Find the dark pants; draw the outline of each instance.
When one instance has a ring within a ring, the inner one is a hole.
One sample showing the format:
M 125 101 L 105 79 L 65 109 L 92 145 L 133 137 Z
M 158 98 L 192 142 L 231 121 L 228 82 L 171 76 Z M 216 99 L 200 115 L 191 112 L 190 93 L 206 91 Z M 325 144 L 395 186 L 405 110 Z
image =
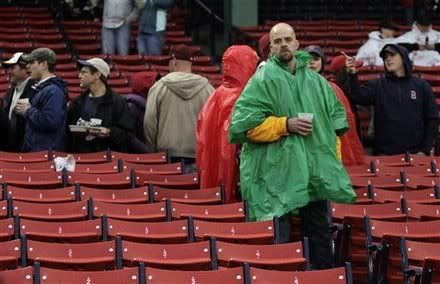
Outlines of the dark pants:
M 302 236 L 308 238 L 309 244 L 311 264 L 313 268 L 317 270 L 333 268 L 333 258 L 332 237 L 330 233 L 330 229 L 331 223 L 328 208 L 328 201 L 317 201 L 310 203 L 304 207 L 300 208 L 300 212 Z M 280 242 L 285 243 L 290 241 L 291 231 L 292 231 L 289 213 L 279 218 L 280 228 Z

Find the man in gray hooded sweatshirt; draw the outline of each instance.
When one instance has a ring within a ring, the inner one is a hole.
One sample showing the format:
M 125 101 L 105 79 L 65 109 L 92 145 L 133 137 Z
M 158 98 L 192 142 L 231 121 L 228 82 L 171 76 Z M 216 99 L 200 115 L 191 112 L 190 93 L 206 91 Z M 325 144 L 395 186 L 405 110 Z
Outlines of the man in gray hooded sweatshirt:
M 192 65 L 193 50 L 189 47 L 183 44 L 171 49 L 171 57 L 169 63 L 170 73 L 155 83 L 149 92 L 147 99 L 146 110 L 144 120 L 144 132 L 146 139 L 146 144 L 150 151 L 155 152 L 157 151 L 168 150 L 172 161 L 179 161 L 182 159 L 189 163 L 195 163 L 195 129 L 198 115 L 208 97 L 215 90 L 204 77 L 191 73 Z

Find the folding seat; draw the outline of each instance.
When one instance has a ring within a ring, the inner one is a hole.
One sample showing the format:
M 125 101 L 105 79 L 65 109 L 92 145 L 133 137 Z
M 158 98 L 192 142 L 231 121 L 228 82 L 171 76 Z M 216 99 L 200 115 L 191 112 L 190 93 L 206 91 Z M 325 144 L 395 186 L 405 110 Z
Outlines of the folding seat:
M 144 203 L 149 203 L 149 194 L 148 187 L 139 188 L 131 189 L 101 189 L 89 188 L 81 186 L 78 186 L 79 188 L 81 200 L 87 200 L 92 197 L 94 201 L 113 203 L 127 204 Z
M 437 185 L 440 185 L 440 177 L 422 177 L 412 176 L 411 178 L 413 183 L 416 184 L 416 188 L 420 190 L 421 189 L 433 188 L 434 187 Z
M 208 240 L 210 237 L 214 237 L 218 240 L 228 242 L 247 244 L 271 244 L 278 243 L 278 230 L 279 226 L 278 219 L 276 216 L 273 220 L 254 222 L 224 223 L 226 222 L 210 222 L 198 220 L 193 220 L 194 226 L 194 232 L 196 241 Z M 192 218 L 190 218 L 191 222 Z
M 357 196 L 355 203 L 356 204 L 373 204 L 374 202 L 372 197 L 371 190 L 372 186 L 370 186 L 366 188 L 358 188 L 354 190 Z
M 110 55 L 106 54 L 81 54 L 80 58 L 84 60 L 87 60 L 93 58 L 100 58 L 107 62 L 109 62 Z M 111 72 L 109 76 L 110 79 L 112 79 L 115 77 L 111 75 L 115 73 L 113 72 Z M 82 36 L 81 34 L 80 36 Z
M 397 175 L 402 171 L 408 176 L 432 177 L 437 176 L 438 176 L 439 172 L 434 162 L 430 165 L 413 166 L 407 167 L 385 167 L 387 166 L 380 167 L 380 175 L 384 176 L 385 175 Z
M 133 187 L 131 179 L 130 174 L 123 173 L 107 174 L 91 174 L 85 173 L 67 172 L 67 183 L 71 185 L 78 183 L 82 186 L 86 186 L 96 188 L 131 188 Z
M 440 257 L 440 243 L 432 243 L 412 241 L 407 240 L 402 237 L 401 240 L 402 270 L 404 276 L 403 279 L 403 283 L 407 284 L 411 283 L 419 283 L 422 269 L 424 262 L 427 257 Z M 411 278 L 415 278 L 415 282 L 410 282 L 414 279 Z
M 56 243 L 80 243 L 97 242 L 102 240 L 107 241 L 106 226 L 100 219 L 72 222 L 56 222 L 36 221 L 16 218 L 16 222 L 20 229 L 20 233 L 23 237 L 25 234 L 28 239 L 45 242 Z
M 377 175 L 378 173 L 378 169 L 375 165 L 373 161 L 369 164 L 362 165 L 356 166 L 350 166 L 346 167 L 346 170 L 350 177 L 373 177 Z
M 65 63 L 63 64 L 58 64 L 56 65 L 56 69 L 59 71 L 76 71 L 77 69 L 77 64 L 75 63 Z M 64 53 L 65 51 L 63 50 L 62 52 Z
M 10 172 L 30 172 L 34 173 L 41 172 L 53 172 L 55 171 L 55 167 L 53 162 L 51 161 L 44 162 L 28 163 L 22 163 L 6 162 L 0 161 L 0 170 Z
M 0 271 L 0 283 L 14 283 L 29 284 L 33 284 L 33 267 L 29 266 L 31 267 L 20 268 L 12 270 Z
M 251 266 L 265 269 L 282 270 L 292 271 L 293 270 L 309 270 L 309 254 L 307 237 L 303 242 L 296 242 L 283 244 L 267 245 L 255 245 L 239 244 L 217 241 L 215 243 L 218 262 L 219 266 L 224 267 L 235 267 L 243 265 L 246 261 Z
M 438 66 L 415 66 L 414 65 L 413 72 L 418 73 L 431 73 L 436 74 L 440 73 L 440 67 Z
M 16 43 L 24 43 L 29 41 L 30 40 L 30 36 L 26 33 L 19 33 L 15 34 L 0 34 L 0 41 L 3 41 L 11 43 L 13 42 Z
M 170 57 L 168 56 L 156 55 L 158 56 L 149 55 L 145 55 L 143 58 L 145 62 L 147 62 L 156 65 L 168 66 L 169 61 Z
M 172 45 L 177 45 L 182 44 L 191 45 L 192 43 L 192 38 L 190 37 L 169 37 L 165 36 L 165 38 L 164 38 L 166 43 Z
M 154 199 L 154 202 L 164 201 L 168 199 L 173 202 L 197 205 L 221 204 L 225 204 L 225 196 L 224 187 L 220 187 L 205 189 L 196 190 L 176 189 L 171 189 L 158 187 L 150 185 L 150 193 L 151 199 Z
M 99 36 L 93 35 L 83 34 L 85 35 L 71 33 L 68 37 L 73 43 L 78 45 L 83 44 L 88 44 L 98 42 L 101 40 Z M 91 32 L 91 30 L 88 31 Z
M 336 36 L 336 32 L 334 31 L 323 31 L 322 29 L 319 31 L 307 31 L 305 35 L 305 39 L 306 38 L 309 40 L 319 39 L 328 38 L 335 38 Z
M 38 162 L 43 162 L 48 161 L 48 151 L 44 151 L 27 153 L 22 153 L 4 152 L 0 151 L 0 161 L 11 162 L 31 163 Z
M 143 266 L 143 270 L 140 274 L 140 269 L 136 267 L 132 268 L 125 268 L 121 270 L 95 271 L 71 271 L 41 267 L 38 274 L 39 278 L 36 279 L 36 283 L 82 283 L 105 284 L 112 283 L 135 284 L 145 283 L 145 269 Z
M 420 77 L 425 80 L 429 82 L 431 86 L 440 86 L 440 80 L 436 74 L 435 75 L 429 74 L 421 74 Z
M 6 219 L 0 219 L 0 242 L 2 242 L 18 238 L 17 230 L 18 231 L 15 227 L 14 218 L 10 218 Z
M 337 34 L 337 38 L 340 40 L 357 40 L 358 42 L 358 47 L 360 47 L 363 39 L 367 39 L 368 37 L 368 31 L 364 31 L 348 30 L 342 30 L 340 29 Z
M 62 172 L 45 172 L 41 173 L 29 172 L 31 173 L 23 172 L 18 172 L 0 171 L 0 177 L 5 184 L 21 187 L 44 187 L 48 188 L 59 187 L 65 186 L 65 181 Z
M 426 257 L 424 263 L 422 270 L 421 284 L 429 284 L 433 283 L 437 284 L 440 283 L 440 257 Z
M 344 267 L 340 267 L 331 269 L 308 271 L 281 271 L 267 270 L 251 267 L 250 268 L 250 283 L 274 283 L 281 284 L 296 283 L 319 284 L 323 283 L 330 284 L 352 284 L 353 281 L 350 263 L 346 263 Z
M 327 44 L 328 46 L 332 46 L 336 48 L 359 48 L 362 44 L 362 42 L 360 40 L 356 39 L 349 40 L 345 39 L 346 40 L 327 40 Z
M 193 64 L 196 66 L 208 66 L 212 65 L 212 61 L 210 56 L 195 56 L 193 59 Z
M 128 87 L 129 83 L 127 79 L 112 79 L 108 81 L 108 85 L 112 88 L 127 87 Z
M 4 201 L 0 201 L 0 219 L 8 218 L 9 212 L 9 208 L 8 204 L 9 205 L 7 200 L 2 200 Z
M 439 193 L 440 195 L 439 188 L 434 188 L 422 190 L 406 191 L 398 192 L 400 191 L 393 191 L 385 190 L 374 188 L 372 192 L 373 196 L 374 203 L 382 203 L 397 202 L 404 198 L 405 198 L 407 202 L 419 203 L 424 204 L 440 204 Z M 408 215 L 412 215 L 411 214 L 410 210 L 408 208 Z
M 334 222 L 340 222 L 344 220 L 344 218 L 349 217 L 353 219 L 355 218 L 359 218 L 363 219 L 365 215 L 369 215 L 371 219 L 380 220 L 385 220 L 392 221 L 390 220 L 400 221 L 406 219 L 406 213 L 405 209 L 403 205 L 404 201 L 399 202 L 394 202 L 383 204 L 341 204 L 333 203 L 331 204 L 332 210 L 332 215 Z
M 195 73 L 200 73 L 198 72 L 206 73 L 219 74 L 221 71 L 219 66 L 192 66 L 192 71 Z
M 239 267 L 227 269 L 208 271 L 177 271 L 160 269 L 147 267 L 146 270 L 146 283 L 171 283 L 176 284 L 199 283 L 221 284 L 225 283 L 232 284 L 245 283 L 245 276 L 243 268 Z
M 90 164 L 103 163 L 110 162 L 111 160 L 109 151 L 105 151 L 90 153 L 65 153 L 56 151 L 52 151 L 51 154 L 52 159 L 54 159 L 57 157 L 65 157 L 69 154 L 73 155 L 76 163 L 85 163 Z
M 72 29 L 78 29 L 79 26 L 83 26 L 87 27 L 86 23 L 88 23 L 84 20 L 63 20 L 63 21 L 59 23 L 66 29 L 68 30 Z
M 82 57 L 82 54 L 100 54 L 101 52 L 101 45 L 98 43 L 91 43 L 87 44 L 75 44 L 75 48 L 81 57 Z
M 17 268 L 21 263 L 22 247 L 22 243 L 20 239 L 15 239 L 17 240 L 13 240 L 0 243 L 0 271 L 4 270 L 13 269 Z
M 87 201 L 80 202 L 60 203 L 50 203 L 46 204 L 36 203 L 30 203 L 26 202 L 14 201 L 13 204 L 13 215 L 22 218 L 27 219 L 47 221 L 67 221 L 84 220 L 88 217 L 87 206 Z
M 366 187 L 371 184 L 375 187 L 385 189 L 391 190 L 402 191 L 406 188 L 416 189 L 418 185 L 415 183 L 415 178 L 411 177 L 405 177 L 403 180 L 401 175 L 396 175 L 392 176 L 383 176 L 367 177 L 358 177 L 356 176 L 350 177 L 352 184 L 354 188 L 359 188 Z
M 169 73 L 169 69 L 168 65 L 166 66 L 157 65 L 153 65 L 152 64 L 151 69 L 161 74 L 161 76 L 166 76 L 163 74 L 167 74 Z M 195 72 L 194 69 L 193 72 Z
M 40 34 L 53 35 L 60 34 L 60 30 L 55 26 L 51 26 L 53 27 L 47 27 L 43 29 L 38 28 L 34 27 L 27 27 L 27 30 L 29 34 Z
M 439 204 L 431 205 L 426 205 L 420 204 L 413 202 L 408 202 L 407 204 L 407 208 L 408 216 L 413 219 L 422 220 L 420 221 L 433 220 L 440 220 L 440 206 Z M 439 229 L 440 231 L 440 226 Z
M 114 66 L 119 70 L 125 72 L 135 73 L 138 72 L 143 72 L 151 70 L 149 64 L 133 65 L 125 65 L 118 63 Z
M 169 214 L 167 211 L 167 206 L 165 202 L 146 204 L 119 204 L 102 202 L 94 201 L 91 198 L 89 201 L 89 205 L 91 213 L 94 218 L 101 218 L 104 214 L 108 217 L 120 220 L 135 221 L 162 221 L 169 220 Z
M 121 247 L 123 264 L 130 267 L 142 262 L 149 267 L 174 269 L 177 270 L 211 270 L 216 268 L 215 258 L 212 258 L 213 249 L 211 241 L 207 241 L 184 244 L 160 244 L 138 243 L 122 240 L 119 236 L 117 239 L 118 246 Z
M 126 171 L 135 170 L 136 172 L 140 172 L 154 174 L 175 175 L 179 175 L 183 173 L 182 167 L 182 163 L 181 162 L 177 163 L 167 164 L 143 164 L 128 162 L 123 162 L 123 170 Z
M 135 180 L 136 186 L 143 186 L 151 184 L 163 187 L 189 189 L 199 189 L 199 180 L 198 173 L 194 173 L 179 175 L 164 175 L 154 174 L 137 171 L 132 171 L 132 175 Z
M 108 236 L 111 238 L 115 238 L 119 236 L 124 240 L 142 243 L 186 243 L 194 241 L 194 233 L 190 225 L 187 220 L 181 220 L 169 222 L 135 222 L 125 221 L 109 218 L 108 219 Z
M 62 37 L 61 34 L 31 34 L 31 37 L 34 41 L 47 44 L 57 44 L 64 41 Z M 39 44 L 35 43 L 36 46 L 41 46 L 43 45 Z M 57 58 L 57 62 L 59 62 L 58 59 L 58 55 Z
M 12 28 L 17 27 L 24 26 L 24 21 L 21 19 L 17 19 L 13 20 L 0 20 L 0 26 L 5 27 L 10 27 Z
M 79 72 L 77 71 L 67 71 L 63 72 L 55 72 L 56 75 L 65 79 L 73 79 L 78 78 Z M 68 62 L 72 61 L 69 58 Z M 57 60 L 58 62 L 58 59 Z
M 406 154 L 399 154 L 401 155 L 383 156 L 367 156 L 365 157 L 367 162 L 375 161 L 373 162 L 375 162 L 377 166 L 394 166 L 401 167 L 410 166 L 411 164 L 410 155 Z
M 69 86 L 79 86 L 80 84 L 80 79 L 78 78 L 66 78 L 64 79 L 68 85 Z
M 79 244 L 71 244 L 49 243 L 31 240 L 27 240 L 27 262 L 32 264 L 36 261 L 40 262 L 42 266 L 50 268 L 56 268 L 74 270 L 113 270 L 116 266 L 116 246 L 114 241 L 113 241 Z
M 112 162 L 106 163 L 98 163 L 94 164 L 90 163 L 79 163 L 75 165 L 75 173 L 79 173 L 98 174 L 110 174 L 121 173 L 122 171 L 122 161 L 117 161 L 117 160 Z
M 366 251 L 369 265 L 368 274 L 368 278 L 376 283 L 384 279 L 390 283 L 401 283 L 403 278 L 402 271 L 400 249 L 400 238 L 403 237 L 410 240 L 415 240 L 427 242 L 440 242 L 440 220 L 436 221 L 420 222 L 392 222 L 373 220 L 365 216 L 366 240 Z M 374 260 L 373 253 L 377 253 Z M 380 246 L 376 245 L 380 242 Z
M 141 55 L 135 54 L 137 55 L 125 55 L 127 56 L 119 55 L 112 55 L 112 59 L 115 63 L 127 65 L 138 65 L 141 63 L 143 63 L 143 56 Z
M 188 219 L 191 215 L 194 219 L 201 220 L 211 221 L 228 222 L 235 222 L 248 221 L 248 215 L 246 206 L 244 202 L 240 202 L 227 204 L 217 205 L 194 205 L 186 204 L 175 202 L 171 202 L 171 210 L 173 219 Z
M 35 203 L 55 203 L 72 202 L 76 201 L 75 188 L 73 187 L 69 187 L 53 189 L 22 188 L 8 185 L 4 185 L 4 189 L 6 193 L 6 198 L 10 198 L 15 201 L 21 201 Z

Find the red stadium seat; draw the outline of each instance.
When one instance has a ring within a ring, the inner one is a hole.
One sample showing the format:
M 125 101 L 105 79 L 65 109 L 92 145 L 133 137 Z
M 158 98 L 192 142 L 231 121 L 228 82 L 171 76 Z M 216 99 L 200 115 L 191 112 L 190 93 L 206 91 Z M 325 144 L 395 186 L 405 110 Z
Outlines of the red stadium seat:
M 18 240 L 13 240 L 5 242 L 2 242 L 0 246 L 0 271 L 3 270 L 14 269 L 18 267 L 20 263 L 21 257 L 21 243 L 20 239 L 16 239 Z
M 124 162 L 123 165 L 123 170 L 126 171 L 134 170 L 138 172 L 153 174 L 175 175 L 179 175 L 183 173 L 182 167 L 182 163 L 162 164 L 144 164 L 128 162 Z
M 121 220 L 132 221 L 142 221 L 146 222 L 153 221 L 162 221 L 169 220 L 166 203 L 165 202 L 146 204 L 119 204 L 94 201 L 89 200 L 89 205 L 91 208 L 93 213 L 93 217 L 99 218 L 105 215 L 110 218 Z
M 235 268 L 225 269 L 209 271 L 179 271 L 167 270 L 147 267 L 146 270 L 146 275 L 147 283 L 171 283 L 176 284 L 199 283 L 207 283 L 218 284 L 222 283 L 235 284 L 241 284 L 246 283 L 243 268 L 239 267 Z
M 81 202 L 59 203 L 44 204 L 40 203 L 30 203 L 26 202 L 14 201 L 13 204 L 13 215 L 22 218 L 35 220 L 54 221 L 67 221 L 84 220 L 88 217 L 87 206 L 87 201 Z
M 5 188 L 6 196 L 11 198 L 15 201 L 20 201 L 36 203 L 53 203 L 72 202 L 76 200 L 75 187 L 69 187 L 53 189 L 45 189 L 27 188 L 23 188 L 7 185 Z
M 87 200 L 92 197 L 94 201 L 113 203 L 127 204 L 131 203 L 149 203 L 149 193 L 147 187 L 131 189 L 101 189 L 89 188 L 80 186 L 80 195 L 82 200 Z
M 34 283 L 33 280 L 33 267 L 27 267 L 23 268 L 20 268 L 12 270 L 0 271 L 0 283 L 13 283 L 30 284 Z
M 16 231 L 14 225 L 14 218 L 9 218 L 7 219 L 0 219 L 0 242 L 5 242 L 3 241 L 11 240 L 14 238 L 18 237 L 18 235 L 16 235 Z
M 196 205 L 221 204 L 225 203 L 224 197 L 225 195 L 223 187 L 219 187 L 207 189 L 194 190 L 178 189 L 173 189 L 163 188 L 155 186 L 150 186 L 150 190 L 155 202 L 164 201 L 168 199 L 173 202 L 183 203 Z
M 135 178 L 135 182 L 137 186 L 143 186 L 151 184 L 163 187 L 178 188 L 186 188 L 195 189 L 199 188 L 199 179 L 197 173 L 186 174 L 180 175 L 163 175 L 146 173 L 138 171 L 134 171 L 133 175 Z
M 236 222 L 245 221 L 247 218 L 246 208 L 244 204 L 240 202 L 236 203 L 225 204 L 219 205 L 194 205 L 172 202 L 171 205 L 172 219 L 188 219 L 191 215 L 194 219 L 201 220 L 211 221 L 228 222 Z

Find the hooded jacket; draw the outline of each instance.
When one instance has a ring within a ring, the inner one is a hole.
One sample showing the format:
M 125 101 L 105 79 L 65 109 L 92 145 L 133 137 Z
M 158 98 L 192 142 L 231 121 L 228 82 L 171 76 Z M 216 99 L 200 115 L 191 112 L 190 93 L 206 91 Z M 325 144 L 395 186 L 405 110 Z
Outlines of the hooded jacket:
M 124 98 L 116 93 L 107 86 L 106 92 L 103 97 L 102 101 L 98 106 L 94 118 L 98 118 L 102 120 L 101 126 L 108 128 L 110 128 L 110 136 L 104 139 L 96 138 L 90 141 L 85 140 L 85 135 L 71 134 L 68 128 L 69 137 L 68 150 L 75 153 L 103 151 L 109 149 L 122 152 L 127 152 L 130 139 L 134 136 L 133 132 L 134 124 L 130 114 L 128 106 Z M 67 125 L 76 125 L 84 107 L 86 96 L 90 95 L 88 90 L 70 104 L 68 114 Z
M 63 151 L 65 147 L 65 143 L 66 135 L 65 128 L 67 105 L 67 84 L 63 79 L 56 77 L 52 77 L 33 87 L 35 89 L 33 98 L 30 101 L 31 107 L 25 112 L 26 126 L 23 149 L 24 152 L 32 152 L 50 149 L 54 150 Z
M 154 84 L 150 90 L 147 98 L 147 102 L 144 120 L 144 132 L 147 146 L 151 152 L 155 152 L 164 150 L 168 150 L 171 157 L 176 157 L 195 158 L 195 133 L 197 117 L 208 97 L 214 90 L 206 78 L 195 74 L 179 72 L 172 72 L 167 75 Z
M 386 44 L 390 44 L 395 42 L 397 40 L 394 38 L 389 38 L 385 39 L 381 38 L 381 34 L 380 31 L 374 31 L 369 33 L 369 38 L 367 42 L 360 47 L 358 51 L 356 56 L 356 60 L 364 61 L 365 65 L 379 66 L 383 66 L 383 62 L 382 58 L 380 58 L 379 54 L 382 49 Z
M 207 188 L 216 187 L 224 184 L 226 188 L 226 200 L 228 203 L 236 200 L 238 164 L 236 154 L 238 149 L 237 145 L 229 144 L 227 131 L 230 123 L 230 116 L 234 105 L 248 81 L 255 72 L 257 61 L 257 57 L 252 49 L 247 46 L 232 46 L 224 53 L 223 58 L 224 73 L 223 74 L 222 85 L 215 90 L 208 100 L 198 116 L 196 137 L 197 147 L 197 156 L 196 160 L 198 169 L 200 174 L 201 188 Z
M 397 77 L 386 69 L 385 75 L 381 78 L 369 81 L 365 86 L 360 87 L 357 79 L 357 75 L 353 74 L 349 75 L 349 84 L 351 100 L 356 104 L 365 105 L 373 105 L 375 111 L 374 122 L 375 136 L 374 141 L 376 154 L 393 155 L 407 152 L 414 153 L 421 151 L 428 155 L 432 147 L 435 136 L 437 132 L 438 116 L 438 112 L 431 86 L 426 81 L 411 74 L 412 64 L 410 60 L 406 49 L 398 45 L 391 44 L 384 47 L 393 46 L 396 48 L 403 59 L 405 71 L 405 77 Z

